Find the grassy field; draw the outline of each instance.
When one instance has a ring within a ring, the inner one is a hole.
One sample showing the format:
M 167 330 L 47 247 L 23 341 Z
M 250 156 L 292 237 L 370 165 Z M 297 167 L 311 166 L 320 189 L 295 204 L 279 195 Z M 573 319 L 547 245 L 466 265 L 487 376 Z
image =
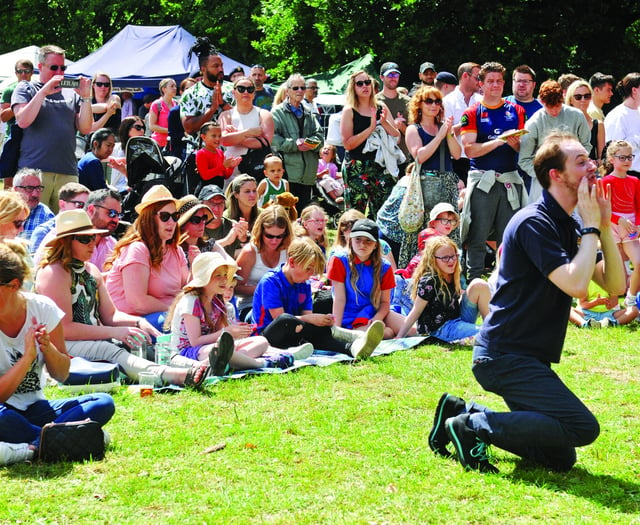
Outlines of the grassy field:
M 502 472 L 495 476 L 463 471 L 457 462 L 433 456 L 426 443 L 436 402 L 444 390 L 497 407 L 503 407 L 500 398 L 482 391 L 471 376 L 469 349 L 429 345 L 352 365 L 337 365 L 326 368 L 309 367 L 292 374 L 256 377 L 219 384 L 202 394 L 191 392 L 142 399 L 123 389 L 115 395 L 118 410 L 108 428 L 114 441 L 105 461 L 85 464 L 18 465 L 0 470 L 2 489 L 0 523 L 93 524 L 221 523 L 332 524 L 476 523 L 480 524 L 573 523 L 640 524 L 640 400 L 638 396 L 640 356 L 636 327 L 588 331 L 570 327 L 562 363 L 554 368 L 597 415 L 603 429 L 597 442 L 579 450 L 577 467 L 565 475 L 527 467 L 514 456 L 494 448 L 494 462 Z

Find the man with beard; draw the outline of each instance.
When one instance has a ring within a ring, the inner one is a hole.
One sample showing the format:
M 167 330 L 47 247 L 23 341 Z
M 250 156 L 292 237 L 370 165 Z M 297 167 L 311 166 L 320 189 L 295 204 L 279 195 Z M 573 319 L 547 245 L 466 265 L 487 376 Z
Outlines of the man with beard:
M 222 59 L 207 38 L 198 38 L 191 51 L 198 56 L 202 79 L 184 92 L 180 101 L 180 115 L 185 132 L 192 136 L 194 143 L 198 142 L 198 131 L 203 124 L 209 121 L 216 121 L 221 112 L 232 107 L 223 100 L 222 84 L 224 77 L 224 72 Z M 187 143 L 187 155 L 195 149 L 192 143 Z
M 254 105 L 271 111 L 275 94 L 272 88 L 263 84 L 267 79 L 266 68 L 260 64 L 256 64 L 251 67 L 250 73 L 250 77 L 254 83 L 256 88 L 254 100 Z
M 398 144 L 407 159 L 411 158 L 405 143 L 405 134 L 407 126 L 409 97 L 399 92 L 398 87 L 401 73 L 397 64 L 392 62 L 385 62 L 380 69 L 380 79 L 383 85 L 382 91 L 376 94 L 376 98 L 387 106 L 393 117 L 397 128 L 400 132 L 400 140 Z M 404 173 L 404 166 L 400 166 L 400 173 Z
M 536 76 L 534 70 L 527 65 L 520 65 L 514 69 L 512 76 L 512 95 L 505 97 L 506 100 L 517 104 L 524 108 L 527 116 L 527 121 L 531 118 L 535 112 L 542 108 L 542 103 L 533 96 L 536 85 Z

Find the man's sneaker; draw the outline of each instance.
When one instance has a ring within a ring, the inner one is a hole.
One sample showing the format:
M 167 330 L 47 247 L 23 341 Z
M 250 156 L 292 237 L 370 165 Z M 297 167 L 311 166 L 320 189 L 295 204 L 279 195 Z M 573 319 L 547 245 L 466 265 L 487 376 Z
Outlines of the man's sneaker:
M 311 343 L 305 343 L 298 346 L 288 348 L 287 351 L 290 355 L 292 355 L 295 360 L 303 360 L 309 358 L 313 354 L 314 348 Z
M 430 448 L 435 453 L 447 457 L 452 457 L 451 452 L 446 448 L 450 440 L 445 428 L 445 421 L 458 415 L 465 412 L 466 404 L 464 400 L 444 392 L 440 398 L 436 407 L 433 426 L 429 434 L 428 441 Z
M 371 355 L 383 338 L 385 325 L 382 321 L 376 320 L 370 325 L 364 333 L 351 343 L 350 351 L 352 356 L 357 360 L 365 359 L 371 356 Z
M 4 466 L 16 463 L 30 461 L 34 455 L 34 451 L 28 443 L 16 443 L 0 442 L 0 466 Z
M 264 368 L 276 368 L 285 369 L 289 368 L 294 365 L 294 357 L 290 354 L 283 353 L 278 355 L 268 356 L 263 356 L 264 364 L 265 362 Z
M 480 439 L 472 429 L 467 426 L 467 422 L 469 418 L 469 414 L 462 414 L 455 417 L 447 419 L 445 422 L 446 431 L 455 448 L 457 458 L 464 468 L 470 470 L 477 470 L 483 473 L 499 473 L 498 469 L 489 462 L 489 458 L 487 452 L 488 445 Z
M 634 306 L 638 307 L 638 303 L 637 296 L 633 296 L 625 295 L 624 303 L 623 303 L 625 308 L 634 307 Z

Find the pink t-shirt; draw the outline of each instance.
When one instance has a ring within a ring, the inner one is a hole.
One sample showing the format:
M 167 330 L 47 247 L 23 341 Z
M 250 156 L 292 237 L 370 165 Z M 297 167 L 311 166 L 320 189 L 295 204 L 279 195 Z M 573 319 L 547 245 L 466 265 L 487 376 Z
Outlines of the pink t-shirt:
M 318 165 L 317 173 L 328 169 L 328 175 L 333 179 L 337 179 L 337 173 L 338 169 L 336 164 L 332 162 L 327 163 L 322 159 L 320 159 Z
M 127 300 L 123 284 L 123 278 L 122 273 L 123 269 L 132 264 L 141 264 L 149 268 L 149 277 L 147 293 L 163 302 L 168 308 L 176 296 L 187 282 L 189 271 L 186 257 L 182 249 L 170 247 L 163 259 L 160 267 L 151 267 L 149 250 L 143 242 L 137 241 L 123 248 L 119 256 L 115 261 L 107 276 L 106 285 L 116 307 L 120 310 L 131 314 L 135 313 L 131 305 Z
M 157 125 L 168 129 L 168 119 L 170 108 L 162 98 L 160 98 L 153 102 L 150 108 L 157 116 Z M 154 131 L 151 136 L 161 147 L 165 147 L 167 145 L 168 133 L 160 133 Z M 173 99 L 170 107 L 174 107 L 178 103 Z

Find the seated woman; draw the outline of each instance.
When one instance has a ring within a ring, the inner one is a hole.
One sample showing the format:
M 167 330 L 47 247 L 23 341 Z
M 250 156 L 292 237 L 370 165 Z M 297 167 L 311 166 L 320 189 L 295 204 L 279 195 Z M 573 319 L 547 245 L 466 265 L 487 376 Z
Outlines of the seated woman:
M 0 241 L 7 239 L 15 239 L 23 229 L 25 221 L 29 215 L 30 210 L 26 202 L 17 192 L 13 191 L 2 190 L 0 193 Z
M 58 423 L 83 420 L 89 418 L 103 425 L 109 421 L 115 412 L 114 400 L 108 394 L 97 393 L 66 399 L 46 400 L 43 390 L 45 383 L 43 368 L 46 364 L 48 372 L 55 380 L 64 381 L 69 373 L 70 359 L 66 350 L 61 322 L 64 314 L 49 298 L 23 291 L 21 286 L 30 273 L 23 259 L 4 243 L 0 243 L 0 280 L 1 284 L 0 319 L 0 466 L 31 460 L 38 449 L 41 430 L 44 425 L 51 422 Z
M 325 261 L 323 254 L 317 245 L 308 239 L 294 239 L 287 252 L 288 257 L 286 263 L 278 268 L 267 273 L 260 281 L 255 292 L 253 302 L 253 317 L 257 325 L 257 330 L 265 336 L 272 346 L 283 348 L 306 341 L 311 342 L 316 349 L 332 351 L 349 355 L 357 359 L 368 358 L 383 338 L 384 324 L 380 321 L 375 321 L 370 324 L 365 332 L 343 329 L 335 324 L 333 315 L 329 314 L 312 313 L 311 287 L 307 279 L 324 271 Z
M 132 349 L 145 342 L 151 342 L 151 336 L 156 336 L 160 333 L 144 318 L 119 311 L 114 305 L 106 289 L 102 275 L 95 265 L 88 262 L 95 247 L 97 235 L 106 231 L 94 229 L 89 217 L 84 210 L 70 210 L 61 213 L 56 220 L 56 237 L 48 243 L 49 248 L 44 257 L 36 279 L 36 288 L 38 292 L 51 298 L 65 314 L 62 323 L 69 353 L 73 356 L 81 357 L 91 361 L 106 361 L 118 364 L 129 378 L 137 381 L 139 372 L 154 372 L 163 383 L 199 386 L 207 375 L 208 369 L 206 363 L 198 363 L 192 368 L 170 368 L 133 355 L 112 340 L 119 341 Z
M 126 147 L 129 139 L 135 136 L 144 136 L 146 127 L 142 119 L 137 116 L 123 118 L 118 131 L 119 142 L 114 148 L 113 155 L 109 160 L 109 164 L 112 169 L 111 180 L 111 184 L 121 193 L 128 192 L 128 186 L 126 156 Z
M 236 295 L 238 299 L 238 308 L 241 321 L 245 320 L 251 309 L 255 288 L 262 276 L 269 270 L 278 268 L 282 263 L 286 262 L 286 251 L 292 239 L 292 227 L 286 210 L 281 205 L 275 205 L 264 210 L 258 217 L 251 233 L 251 242 L 243 248 L 237 260 L 240 269 L 238 273 L 242 279 L 236 287 Z
M 231 220 L 240 222 L 245 221 L 248 225 L 248 230 L 251 231 L 257 218 L 261 211 L 257 204 L 258 200 L 257 195 L 257 184 L 254 178 L 245 174 L 241 174 L 236 176 L 226 189 L 227 199 L 227 208 L 222 215 Z M 248 239 L 239 239 L 245 244 Z
M 78 162 L 78 181 L 92 191 L 107 188 L 107 183 L 105 177 L 105 170 L 102 162 L 107 161 L 112 154 L 115 146 L 115 137 L 112 131 L 106 128 L 100 128 L 91 137 L 91 151 L 86 153 Z
M 146 317 L 156 329 L 162 330 L 166 312 L 175 297 L 187 282 L 189 271 L 186 257 L 179 245 L 177 201 L 164 185 L 155 185 L 147 191 L 135 209 L 139 215 L 125 234 L 116 244 L 113 255 L 105 262 L 105 267 L 108 271 L 106 285 L 116 307 L 123 312 Z
M 94 132 L 102 128 L 107 128 L 116 133 L 121 122 L 121 101 L 119 96 L 112 93 L 112 82 L 110 77 L 107 73 L 101 72 L 96 72 L 93 77 L 92 82 L 92 105 L 93 121 L 91 131 Z
M 190 267 L 193 263 L 194 259 L 201 253 L 210 252 L 215 252 L 220 254 L 234 264 L 236 263 L 226 252 L 223 248 L 218 245 L 214 239 L 209 239 L 205 232 L 205 227 L 213 218 L 213 213 L 210 208 L 193 195 L 187 195 L 180 200 L 178 225 L 180 229 L 180 245 L 185 253 Z

